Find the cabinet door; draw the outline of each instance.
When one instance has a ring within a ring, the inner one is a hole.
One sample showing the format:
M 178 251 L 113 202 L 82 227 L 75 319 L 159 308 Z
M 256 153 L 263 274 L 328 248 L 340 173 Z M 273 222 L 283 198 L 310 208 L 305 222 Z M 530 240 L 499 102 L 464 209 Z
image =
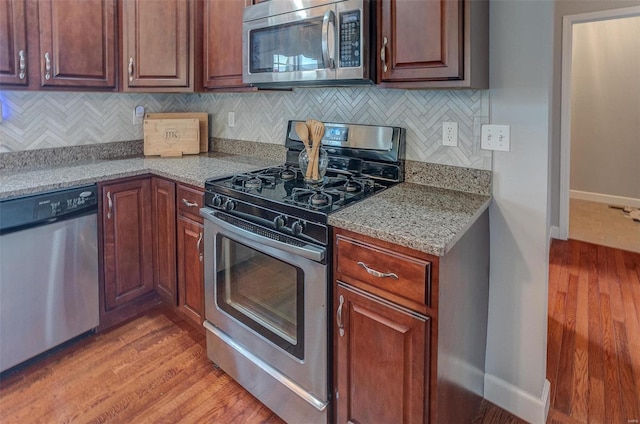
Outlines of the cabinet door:
M 27 65 L 27 46 L 25 0 L 0 0 L 0 84 L 23 85 L 27 85 L 28 81 L 26 69 Z
M 116 5 L 115 0 L 39 0 L 41 86 L 62 86 L 104 88 L 116 88 Z
M 202 325 L 204 318 L 204 277 L 203 254 L 204 245 L 203 240 L 203 225 L 179 215 L 177 220 L 178 234 L 178 301 L 180 311 L 198 325 Z
M 203 86 L 208 89 L 243 87 L 242 78 L 242 18 L 245 5 L 250 5 L 251 1 L 241 0 L 205 0 L 204 5 L 204 16 L 203 35 L 204 39 L 203 52 Z
M 378 53 L 384 51 L 385 60 L 378 68 L 378 82 L 446 80 L 463 79 L 463 35 L 462 0 L 411 1 L 407 0 L 381 0 L 378 4 L 379 9 L 378 28 Z
M 195 3 L 187 0 L 128 0 L 122 2 L 122 19 L 123 57 L 122 70 L 124 91 L 133 91 L 137 88 L 144 89 L 136 91 L 193 91 L 194 84 L 193 79 L 194 57 Z
M 339 282 L 335 296 L 336 318 L 334 337 L 336 349 L 336 411 L 337 423 L 428 423 L 428 376 L 430 327 L 428 319 L 372 297 Z
M 106 310 L 113 309 L 137 298 L 153 290 L 152 243 L 152 225 L 150 217 L 151 199 L 150 178 L 140 179 L 106 185 L 102 186 L 104 256 L 103 260 Z
M 153 238 L 153 278 L 156 289 L 161 296 L 175 306 L 177 297 L 176 246 L 176 186 L 174 182 L 154 177 L 151 182 Z

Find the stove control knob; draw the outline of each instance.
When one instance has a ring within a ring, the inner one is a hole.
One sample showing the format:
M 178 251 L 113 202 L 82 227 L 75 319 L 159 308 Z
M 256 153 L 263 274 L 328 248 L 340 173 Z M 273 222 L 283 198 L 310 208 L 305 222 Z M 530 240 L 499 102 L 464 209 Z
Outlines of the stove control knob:
M 213 206 L 218 208 L 222 206 L 223 202 L 223 198 L 219 195 L 215 195 L 213 199 Z
M 280 215 L 275 218 L 274 217 L 273 223 L 276 230 L 280 229 L 281 227 L 285 226 L 286 220 L 286 216 L 284 215 Z
M 224 204 L 224 209 L 228 212 L 232 211 L 235 207 L 235 202 L 231 201 L 233 200 L 228 199 Z
M 295 235 L 299 235 L 303 232 L 304 228 L 304 224 L 303 221 L 299 220 L 294 222 L 293 222 L 291 226 L 292 233 Z

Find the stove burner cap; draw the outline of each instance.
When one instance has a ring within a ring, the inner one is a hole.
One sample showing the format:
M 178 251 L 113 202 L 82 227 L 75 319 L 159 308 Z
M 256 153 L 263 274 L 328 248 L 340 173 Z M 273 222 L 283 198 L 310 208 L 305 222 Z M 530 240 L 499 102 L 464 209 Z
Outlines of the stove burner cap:
M 328 205 L 330 201 L 330 197 L 326 194 L 321 192 L 319 192 L 310 196 L 309 201 L 310 204 L 314 206 L 324 206 Z
M 250 179 L 245 181 L 244 186 L 245 188 L 252 189 L 256 189 L 261 187 L 262 185 L 262 181 L 258 178 L 252 178 Z
M 296 172 L 290 169 L 285 169 L 280 173 L 280 177 L 281 179 L 286 181 L 294 179 L 296 176 Z
M 348 192 L 355 192 L 360 191 L 360 185 L 357 183 L 353 181 L 348 181 L 345 185 L 345 190 Z

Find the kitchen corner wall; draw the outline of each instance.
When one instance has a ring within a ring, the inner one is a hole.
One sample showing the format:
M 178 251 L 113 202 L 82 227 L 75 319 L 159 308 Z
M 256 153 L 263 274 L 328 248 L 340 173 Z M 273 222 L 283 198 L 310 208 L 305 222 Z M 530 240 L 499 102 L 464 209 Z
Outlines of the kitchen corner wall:
M 368 87 L 364 88 L 331 88 L 297 89 L 293 91 L 214 94 L 133 94 L 111 93 L 62 93 L 5 91 L 0 93 L 3 110 L 3 120 L 0 124 L 0 152 L 16 151 L 142 139 L 142 126 L 132 126 L 133 108 L 142 104 L 147 112 L 205 111 L 211 114 L 210 133 L 212 137 L 283 144 L 288 120 L 313 118 L 326 121 L 399 126 L 407 129 L 407 146 L 406 159 L 410 160 L 487 170 L 491 170 L 491 152 L 480 150 L 480 126 L 489 122 L 489 90 L 389 90 Z M 456 121 L 459 126 L 459 147 L 441 146 L 443 121 Z M 235 114 L 235 127 L 228 127 L 228 111 Z

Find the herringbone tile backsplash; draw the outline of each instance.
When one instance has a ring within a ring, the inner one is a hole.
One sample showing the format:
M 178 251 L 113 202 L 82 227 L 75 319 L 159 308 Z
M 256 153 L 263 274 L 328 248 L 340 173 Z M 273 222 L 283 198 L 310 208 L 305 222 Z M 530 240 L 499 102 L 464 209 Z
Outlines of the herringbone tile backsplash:
M 325 121 L 401 126 L 407 129 L 407 160 L 491 170 L 491 153 L 480 149 L 480 124 L 489 123 L 489 90 L 386 90 L 374 88 L 316 88 L 312 89 L 297 89 L 291 92 L 271 92 L 220 94 L 160 94 L 5 92 L 0 92 L 4 118 L 0 126 L 0 152 L 15 151 L 98 143 L 142 139 L 142 126 L 132 126 L 133 108 L 142 104 L 147 112 L 205 111 L 210 114 L 210 136 L 222 138 L 284 144 L 287 120 L 313 118 Z M 443 121 L 456 121 L 459 126 L 459 147 L 441 146 Z M 227 124 L 228 112 L 235 112 L 235 126 L 230 128 Z

